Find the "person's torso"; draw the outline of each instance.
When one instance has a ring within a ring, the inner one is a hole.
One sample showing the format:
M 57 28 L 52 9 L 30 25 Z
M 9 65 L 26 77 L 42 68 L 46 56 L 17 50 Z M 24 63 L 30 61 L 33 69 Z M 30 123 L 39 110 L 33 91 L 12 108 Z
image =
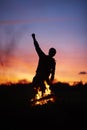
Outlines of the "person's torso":
M 46 55 L 45 55 L 39 58 L 39 60 L 37 70 L 36 72 L 40 75 L 45 76 L 49 76 L 54 65 L 54 59 Z

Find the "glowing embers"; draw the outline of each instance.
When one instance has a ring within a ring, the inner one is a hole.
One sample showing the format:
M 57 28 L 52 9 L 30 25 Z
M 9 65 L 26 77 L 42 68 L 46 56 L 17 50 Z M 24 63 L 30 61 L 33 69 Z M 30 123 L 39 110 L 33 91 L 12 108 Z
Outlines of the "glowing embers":
M 38 88 L 37 93 L 35 96 L 35 98 L 31 99 L 32 105 L 33 106 L 47 104 L 49 102 L 54 102 L 55 100 L 53 94 L 50 89 L 50 86 L 45 82 L 44 81 L 46 88 L 44 93 L 41 93 L 43 92 L 39 89 L 41 88 Z

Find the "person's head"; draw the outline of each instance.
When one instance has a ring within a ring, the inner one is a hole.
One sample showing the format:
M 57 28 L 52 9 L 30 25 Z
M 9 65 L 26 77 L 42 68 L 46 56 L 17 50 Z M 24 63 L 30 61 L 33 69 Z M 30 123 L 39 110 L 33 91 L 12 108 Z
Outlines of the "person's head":
M 50 48 L 49 51 L 49 56 L 52 57 L 56 54 L 56 49 L 54 48 Z

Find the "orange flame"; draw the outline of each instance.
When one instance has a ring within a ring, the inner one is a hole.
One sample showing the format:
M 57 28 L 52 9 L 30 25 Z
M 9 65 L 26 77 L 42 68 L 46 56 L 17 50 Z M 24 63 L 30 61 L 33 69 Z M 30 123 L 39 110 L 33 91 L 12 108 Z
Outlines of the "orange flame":
M 37 93 L 35 96 L 35 98 L 30 101 L 35 101 L 33 105 L 36 106 L 37 105 L 41 105 L 49 103 L 47 102 L 49 101 L 54 102 L 54 98 L 52 97 L 46 98 L 45 100 L 45 97 L 51 95 L 52 93 L 50 89 L 50 86 L 45 82 L 47 81 L 44 82 L 46 87 L 44 94 L 42 96 L 42 90 L 41 92 L 40 88 L 38 88 Z

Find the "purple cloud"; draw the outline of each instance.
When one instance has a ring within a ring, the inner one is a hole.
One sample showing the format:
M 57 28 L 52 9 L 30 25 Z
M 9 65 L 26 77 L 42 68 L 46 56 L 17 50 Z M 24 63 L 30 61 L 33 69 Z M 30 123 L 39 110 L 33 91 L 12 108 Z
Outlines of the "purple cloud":
M 83 71 L 79 72 L 79 74 L 87 74 L 87 72 L 86 71 Z

